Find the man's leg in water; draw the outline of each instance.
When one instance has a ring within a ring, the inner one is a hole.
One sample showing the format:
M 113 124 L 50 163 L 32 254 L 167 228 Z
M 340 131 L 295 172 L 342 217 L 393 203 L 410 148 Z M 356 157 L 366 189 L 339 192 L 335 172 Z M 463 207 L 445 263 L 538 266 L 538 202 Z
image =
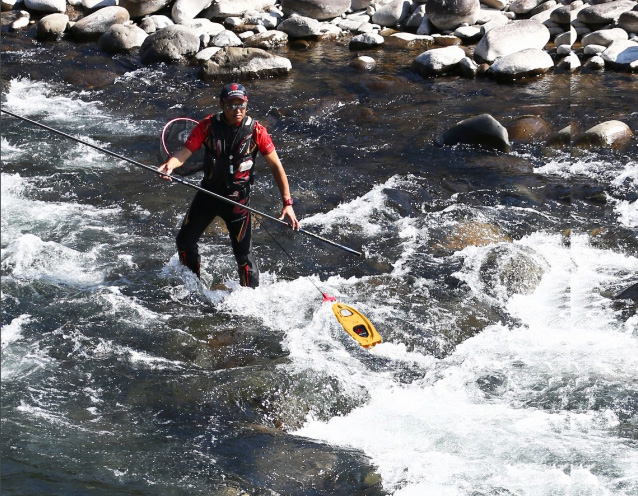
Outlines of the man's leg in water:
M 240 281 L 240 285 L 255 288 L 259 285 L 259 268 L 252 251 L 252 234 L 251 223 L 252 217 L 249 211 L 240 207 L 228 205 L 222 217 L 226 223 L 229 233 L 233 250 L 238 266 Z M 247 198 L 238 200 L 240 204 L 248 204 Z
M 185 216 L 180 230 L 176 239 L 176 243 L 180 262 L 185 265 L 196 274 L 199 279 L 200 275 L 200 256 L 198 252 L 198 241 L 205 230 L 216 216 L 216 210 L 214 207 L 214 202 L 210 201 L 208 196 L 201 192 L 197 192 Z

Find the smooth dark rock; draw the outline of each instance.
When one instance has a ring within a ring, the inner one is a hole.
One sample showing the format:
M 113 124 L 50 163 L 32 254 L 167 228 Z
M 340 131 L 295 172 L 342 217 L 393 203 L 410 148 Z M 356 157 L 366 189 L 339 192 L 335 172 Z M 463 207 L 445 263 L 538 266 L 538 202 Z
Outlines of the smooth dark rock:
M 576 138 L 573 145 L 578 148 L 605 147 L 616 147 L 630 140 L 634 134 L 627 124 L 621 121 L 615 120 L 610 120 L 597 125 L 587 130 Z
M 534 142 L 547 140 L 551 133 L 551 126 L 542 117 L 533 115 L 527 115 L 516 118 L 505 125 L 510 140 L 518 142 Z
M 637 282 L 620 293 L 613 298 L 616 299 L 627 299 L 631 300 L 635 303 L 638 303 L 638 282 Z
M 472 145 L 476 145 L 505 152 L 509 152 L 511 148 L 507 131 L 508 130 L 489 114 L 482 114 L 461 121 L 444 133 L 442 140 L 443 145 L 467 144 Z

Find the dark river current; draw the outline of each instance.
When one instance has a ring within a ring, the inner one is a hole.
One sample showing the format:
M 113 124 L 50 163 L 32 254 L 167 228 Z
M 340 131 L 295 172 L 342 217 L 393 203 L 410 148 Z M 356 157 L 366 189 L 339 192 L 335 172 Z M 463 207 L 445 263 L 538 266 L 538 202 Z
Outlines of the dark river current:
M 408 69 L 417 52 L 388 47 L 371 53 L 379 65 L 371 72 L 355 71 L 346 42 L 321 42 L 304 51 L 284 50 L 294 69 L 286 78 L 248 80 L 249 114 L 268 127 L 288 174 L 303 228 L 365 253 L 361 258 L 257 217 L 253 238 L 263 277 L 258 290 L 241 288 L 236 281 L 236 266 L 223 225 L 214 223 L 201 240 L 202 283 L 178 263 L 173 240 L 194 191 L 18 119 L 2 114 L 2 493 L 8 495 L 428 495 L 497 496 L 638 495 L 638 320 L 635 303 L 614 297 L 638 280 L 638 143 L 616 150 L 554 150 L 540 142 L 514 143 L 510 154 L 437 144 L 443 133 L 461 119 L 488 112 L 503 124 L 523 115 L 540 115 L 556 132 L 569 124 L 581 131 L 606 120 L 621 120 L 638 132 L 638 76 L 614 73 L 551 74 L 536 80 L 507 84 L 450 77 L 423 80 Z M 195 66 L 141 66 L 135 55 L 106 57 L 92 44 L 38 44 L 31 34 L 2 33 L 2 108 L 153 167 L 158 165 L 159 134 L 165 122 L 180 115 L 200 119 L 216 110 L 219 85 L 199 81 Z M 317 288 L 362 311 L 374 323 L 384 342 L 366 351 L 344 332 Z M 252 207 L 272 215 L 280 214 L 279 192 L 263 160 L 258 161 Z

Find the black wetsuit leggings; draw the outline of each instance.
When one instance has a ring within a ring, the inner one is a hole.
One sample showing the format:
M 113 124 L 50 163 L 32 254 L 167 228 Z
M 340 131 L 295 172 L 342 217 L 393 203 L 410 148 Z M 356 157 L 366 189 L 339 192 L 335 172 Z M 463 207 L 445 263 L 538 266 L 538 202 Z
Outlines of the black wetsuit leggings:
M 233 250 L 238 266 L 240 281 L 241 286 L 257 287 L 259 283 L 259 269 L 252 252 L 251 225 L 251 214 L 248 210 L 228 203 L 201 192 L 197 192 L 185 217 L 176 239 L 177 248 L 180 261 L 199 276 L 200 257 L 198 250 L 198 240 L 215 217 L 220 216 L 225 223 L 229 233 Z M 238 202 L 242 204 L 248 204 L 248 198 L 239 198 Z

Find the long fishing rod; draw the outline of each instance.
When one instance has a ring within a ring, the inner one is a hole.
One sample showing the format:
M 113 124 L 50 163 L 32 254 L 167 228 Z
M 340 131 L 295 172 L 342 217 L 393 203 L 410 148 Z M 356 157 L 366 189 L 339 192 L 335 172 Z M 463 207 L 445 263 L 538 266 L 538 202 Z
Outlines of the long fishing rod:
M 141 163 L 119 154 L 105 149 L 53 128 L 38 122 L 16 114 L 1 108 L 0 110 L 4 113 L 67 138 L 134 165 L 145 169 L 163 177 L 170 178 L 174 181 L 202 192 L 225 202 L 245 209 L 253 213 L 257 214 L 284 225 L 291 228 L 290 224 L 278 218 L 259 211 L 253 208 L 239 203 L 194 184 L 179 177 L 171 175 L 161 172 L 155 168 Z M 309 231 L 300 228 L 298 232 L 358 256 L 362 256 L 362 253 L 346 246 L 335 242 Z
M 279 247 L 296 266 L 298 263 L 273 235 L 265 226 L 261 226 Z M 318 291 L 322 294 L 324 302 L 329 302 L 336 301 L 336 298 L 327 294 L 327 293 L 322 291 L 308 276 L 305 276 Z M 304 277 L 297 270 L 293 269 L 299 277 Z

